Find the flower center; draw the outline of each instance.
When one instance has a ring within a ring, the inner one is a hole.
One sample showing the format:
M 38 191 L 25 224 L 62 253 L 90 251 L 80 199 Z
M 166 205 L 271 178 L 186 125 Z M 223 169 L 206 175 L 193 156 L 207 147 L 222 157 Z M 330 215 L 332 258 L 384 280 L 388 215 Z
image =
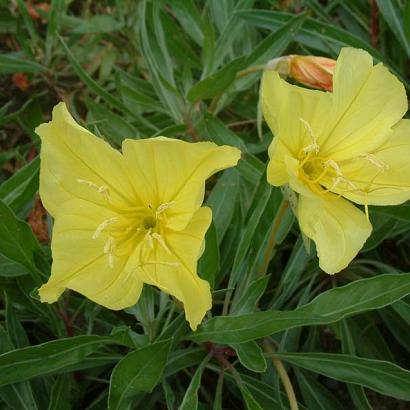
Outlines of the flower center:
M 157 220 L 154 216 L 150 215 L 143 217 L 142 226 L 143 226 L 145 230 L 149 230 L 155 228 L 157 224 Z
M 92 182 L 80 179 L 77 179 L 78 182 L 95 190 L 105 198 L 107 209 L 113 211 L 116 215 L 101 222 L 96 228 L 92 236 L 94 240 L 104 235 L 105 239 L 103 247 L 103 253 L 107 255 L 109 267 L 114 267 L 115 257 L 132 253 L 136 247 L 140 245 L 140 255 L 141 265 L 152 263 L 163 263 L 169 265 L 169 262 L 153 261 L 147 259 L 146 255 L 150 254 L 150 250 L 154 249 L 155 243 L 169 254 L 171 253 L 166 243 L 165 236 L 165 229 L 167 218 L 166 211 L 175 205 L 174 201 L 161 204 L 154 209 L 151 205 L 146 206 L 124 207 L 115 206 L 112 202 L 109 194 L 109 190 L 106 186 L 101 187 Z M 172 262 L 172 267 L 176 264 Z
M 368 217 L 368 202 L 367 198 L 369 193 L 376 190 L 378 188 L 373 188 L 376 178 L 388 169 L 388 165 L 384 163 L 375 156 L 371 154 L 365 153 L 353 158 L 340 162 L 341 163 L 356 161 L 366 162 L 376 168 L 376 172 L 371 180 L 364 186 L 358 186 L 350 180 L 344 175 L 340 166 L 336 161 L 320 156 L 320 148 L 317 142 L 317 139 L 309 123 L 300 117 L 300 120 L 304 126 L 311 142 L 300 150 L 298 156 L 299 163 L 298 170 L 299 177 L 311 190 L 320 195 L 324 195 L 333 191 L 339 197 L 349 192 L 355 192 L 363 194 L 366 217 Z M 332 181 L 330 187 L 328 180 Z M 329 186 L 327 189 L 324 185 Z

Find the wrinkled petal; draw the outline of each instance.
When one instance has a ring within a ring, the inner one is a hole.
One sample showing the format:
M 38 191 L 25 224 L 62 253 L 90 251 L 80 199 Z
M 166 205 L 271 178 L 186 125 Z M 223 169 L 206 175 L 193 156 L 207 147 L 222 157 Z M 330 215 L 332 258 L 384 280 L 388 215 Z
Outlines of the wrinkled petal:
M 167 226 L 176 229 L 184 229 L 197 209 L 201 206 L 204 196 L 205 180 L 215 173 L 226 168 L 236 165 L 240 157 L 240 152 L 237 148 L 226 146 L 219 146 L 210 142 L 189 143 L 179 140 L 162 137 L 142 140 L 124 140 L 122 149 L 130 170 L 130 175 L 142 201 L 155 208 L 163 204 L 174 204 L 167 211 Z
M 129 264 L 131 270 L 136 268 L 139 279 L 148 284 L 156 286 L 163 291 L 172 295 L 183 303 L 186 317 L 192 329 L 195 330 L 207 311 L 212 307 L 212 301 L 209 283 L 197 276 L 197 263 L 202 253 L 205 234 L 211 222 L 212 216 L 211 209 L 202 206 L 194 215 L 192 219 L 183 231 L 167 230 L 163 238 L 166 248 L 156 241 L 152 244 L 152 248 L 144 244 L 144 248 L 139 247 L 135 252 Z
M 329 156 L 336 161 L 352 158 L 364 152 L 370 152 L 385 142 L 391 131 L 391 127 L 399 121 L 407 111 L 407 99 L 404 87 L 398 79 L 381 63 L 374 66 L 371 55 L 363 50 L 343 47 L 337 60 L 333 83 L 332 110 L 328 118 L 323 117 L 322 122 L 327 125 L 319 139 L 322 156 Z M 288 111 L 293 113 L 293 108 Z
M 327 118 L 330 107 L 330 94 L 315 90 L 311 90 L 292 85 L 281 79 L 278 73 L 274 71 L 266 71 L 263 75 L 261 87 L 261 98 L 264 117 L 275 137 L 279 138 L 288 151 L 293 157 L 297 158 L 301 150 L 313 142 L 312 132 L 316 138 L 319 138 L 325 125 L 324 119 Z
M 385 143 L 370 154 L 358 157 L 342 164 L 341 168 L 345 177 L 354 184 L 355 189 L 347 187 L 347 191 L 342 191 L 344 190 L 340 187 L 333 190 L 339 193 L 350 200 L 359 204 L 378 205 L 396 205 L 404 202 L 410 199 L 410 120 L 405 119 L 399 122 L 390 138 Z
M 95 302 L 110 309 L 117 310 L 132 306 L 136 303 L 140 295 L 143 284 L 135 275 L 125 269 L 128 259 L 127 254 L 115 255 L 113 266 L 110 266 L 109 257 L 104 251 L 105 242 L 108 238 L 103 234 L 97 238 L 93 239 L 96 228 L 103 221 L 116 216 L 114 212 L 103 207 L 83 200 L 72 200 L 61 207 L 53 228 L 52 251 L 53 257 L 52 272 L 48 282 L 39 289 L 41 302 L 54 303 L 66 288 L 77 291 Z
M 372 231 L 372 227 L 370 223 L 363 212 L 347 201 L 334 195 L 330 194 L 326 197 L 314 196 L 308 197 L 300 195 L 298 205 L 298 217 L 301 230 L 304 234 L 315 242 L 319 260 L 319 265 L 323 271 L 330 274 L 334 274 L 347 267 L 360 250 Z
M 41 125 L 35 130 L 42 140 L 40 176 L 40 195 L 46 209 L 55 217 L 59 209 L 64 203 L 74 198 L 81 198 L 99 204 L 106 204 L 108 198 L 114 203 L 129 203 L 134 197 L 132 187 L 128 180 L 122 156 L 107 143 L 76 123 L 69 113 L 64 103 L 59 103 L 53 110 L 52 121 Z

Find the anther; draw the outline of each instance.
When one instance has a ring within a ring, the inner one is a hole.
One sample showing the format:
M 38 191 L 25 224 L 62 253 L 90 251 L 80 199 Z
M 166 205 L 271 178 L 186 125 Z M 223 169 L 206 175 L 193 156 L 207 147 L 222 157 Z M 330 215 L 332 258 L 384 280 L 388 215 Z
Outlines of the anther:
M 328 166 L 334 169 L 336 173 L 337 177 L 342 177 L 343 175 L 343 174 L 339 166 L 334 160 L 330 159 L 331 160 L 327 160 L 324 164 L 326 165 L 324 166 Z
M 151 232 L 151 227 L 147 232 L 144 237 L 144 241 L 145 239 L 148 243 L 149 248 L 152 249 L 154 247 L 153 242 L 153 238 Z
M 380 160 L 375 156 L 371 154 L 365 153 L 358 156 L 369 162 L 377 168 L 382 172 L 384 172 L 389 169 L 389 165 Z
M 109 188 L 107 186 L 101 185 L 103 186 L 98 186 L 98 185 L 90 181 L 78 178 L 77 177 L 77 182 L 78 182 L 91 188 L 96 190 L 98 193 L 102 195 L 107 202 L 112 202 L 111 199 L 109 192 Z
M 319 151 L 319 146 L 317 143 L 317 139 L 313 131 L 313 130 L 308 122 L 302 118 L 299 118 L 300 122 L 301 121 L 310 137 L 312 141 L 312 143 L 303 148 L 302 151 L 305 153 L 314 152 L 317 154 Z
M 160 245 L 168 254 L 172 254 L 162 237 L 157 233 L 152 233 L 152 238 L 157 240 Z
M 119 219 L 116 217 L 112 217 L 102 222 L 97 228 L 92 236 L 92 239 L 97 239 L 104 230 L 109 226 L 117 222 L 118 222 Z
M 114 266 L 114 257 L 113 253 L 115 246 L 115 240 L 112 238 L 108 238 L 104 245 L 104 249 L 102 250 L 105 252 L 103 253 L 108 255 L 108 263 L 110 268 L 113 268 Z
M 159 206 L 156 211 L 156 217 L 158 218 L 159 215 L 168 209 L 174 207 L 176 202 L 175 201 L 171 201 L 171 202 L 164 203 Z

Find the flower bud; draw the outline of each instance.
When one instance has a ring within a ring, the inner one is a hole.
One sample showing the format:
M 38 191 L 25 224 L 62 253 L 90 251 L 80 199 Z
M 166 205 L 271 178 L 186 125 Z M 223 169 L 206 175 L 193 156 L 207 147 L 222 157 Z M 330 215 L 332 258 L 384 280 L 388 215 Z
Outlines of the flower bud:
M 299 82 L 312 88 L 321 89 L 328 91 L 332 91 L 333 87 L 333 75 L 336 61 L 332 59 L 322 57 L 291 55 L 289 61 L 289 76 Z

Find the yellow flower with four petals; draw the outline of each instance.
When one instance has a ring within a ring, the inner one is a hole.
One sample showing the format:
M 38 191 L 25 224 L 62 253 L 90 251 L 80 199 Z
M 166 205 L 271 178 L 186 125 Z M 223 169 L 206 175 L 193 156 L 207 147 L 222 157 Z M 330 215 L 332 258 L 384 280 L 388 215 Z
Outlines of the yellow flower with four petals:
M 36 130 L 42 141 L 40 177 L 40 195 L 46 208 L 55 219 L 51 246 L 53 259 L 52 272 L 48 282 L 39 289 L 41 301 L 51 303 L 55 302 L 66 288 L 77 291 L 99 304 L 115 310 L 132 306 L 138 301 L 144 283 L 153 285 L 182 301 L 191 328 L 195 330 L 212 303 L 209 283 L 197 276 L 197 262 L 204 248 L 204 236 L 211 222 L 212 214 L 210 209 L 202 206 L 206 179 L 216 172 L 235 165 L 241 156 L 238 149 L 209 142 L 190 143 L 163 137 L 139 140 L 124 140 L 122 147 L 122 154 L 75 122 L 63 102 L 54 107 L 52 122 L 40 125 Z
M 270 71 L 264 72 L 261 89 L 261 97 L 264 116 L 275 137 L 269 149 L 268 182 L 275 186 L 287 184 L 299 194 L 297 215 L 302 232 L 316 243 L 320 266 L 326 273 L 333 274 L 345 268 L 361 249 L 372 230 L 368 215 L 368 205 L 393 205 L 402 203 L 410 198 L 410 120 L 402 119 L 407 110 L 407 100 L 404 87 L 396 77 L 382 64 L 373 65 L 372 58 L 365 50 L 346 48 L 340 52 L 335 69 L 332 93 L 307 89 L 292 85 L 281 79 L 277 72 Z M 364 206 L 364 212 L 347 200 Z

